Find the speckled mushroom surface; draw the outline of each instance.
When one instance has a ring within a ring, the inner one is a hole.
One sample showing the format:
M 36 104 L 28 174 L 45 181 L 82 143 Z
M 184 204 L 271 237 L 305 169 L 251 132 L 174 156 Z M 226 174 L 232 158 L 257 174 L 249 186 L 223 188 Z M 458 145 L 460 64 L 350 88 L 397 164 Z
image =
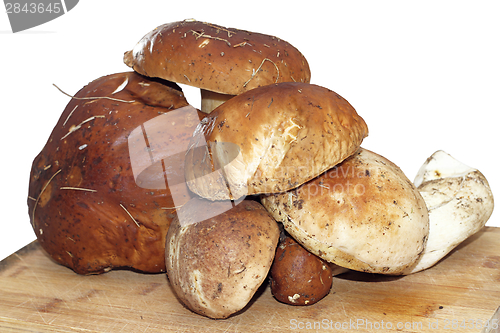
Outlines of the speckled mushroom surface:
M 415 262 L 424 249 L 429 230 L 429 218 L 426 205 L 419 192 L 398 167 L 387 159 L 361 147 L 356 153 L 334 168 L 294 190 L 286 193 L 262 196 L 262 202 L 275 219 L 282 222 L 286 230 L 300 243 L 311 252 L 328 261 L 350 269 L 373 273 L 398 274 Z
M 307 61 L 300 51 L 289 43 L 277 37 L 254 32 L 222 27 L 214 24 L 192 20 L 186 20 L 162 25 L 147 33 L 132 50 L 126 52 L 124 56 L 124 62 L 136 71 L 147 76 L 160 78 L 224 94 L 236 95 L 254 88 L 274 83 L 285 82 L 309 82 L 311 74 Z
M 41 152 L 34 160 L 30 176 L 28 206 L 30 219 L 37 238 L 44 250 L 56 261 L 81 274 L 100 273 L 116 267 L 129 267 L 146 272 L 165 272 L 164 241 L 169 225 L 175 214 L 171 193 L 166 189 L 151 189 L 138 186 L 132 171 L 127 138 L 133 130 L 142 124 L 160 115 L 188 105 L 178 86 L 148 79 L 133 72 L 108 75 L 95 80 L 82 88 L 68 104 Z M 179 144 L 187 141 L 192 133 L 185 131 L 184 126 L 179 126 L 168 134 Z M 190 195 L 185 185 L 183 189 L 177 187 L 177 195 L 189 201 Z M 189 120 L 195 125 L 199 122 L 198 118 Z M 179 125 L 185 120 L 178 118 Z M 184 172 L 182 168 L 173 172 Z
M 179 219 L 175 218 L 167 234 L 166 250 L 167 273 L 171 285 L 179 300 L 194 312 L 214 319 L 227 317 L 243 309 L 251 299 L 259 287 L 266 279 L 274 257 L 279 237 L 279 230 L 276 222 L 259 202 L 248 200 L 244 200 L 233 208 L 200 221 L 199 217 L 209 211 L 219 212 L 225 203 L 221 201 L 213 202 L 199 198 L 194 198 L 181 209 L 187 210 L 186 220 L 181 227 Z
M 355 152 L 368 134 L 367 125 L 350 104 L 338 94 L 321 86 L 304 83 L 280 83 L 255 89 L 234 97 L 217 108 L 203 119 L 193 135 L 194 139 L 186 155 L 186 179 L 189 187 L 194 193 L 211 200 L 215 200 L 239 198 L 248 194 L 271 193 L 282 192 L 294 188 L 331 168 Z M 209 175 L 218 169 L 223 169 L 219 176 Z M 202 146 L 198 145 L 198 141 L 208 143 Z M 227 147 L 232 147 L 233 151 L 228 153 Z

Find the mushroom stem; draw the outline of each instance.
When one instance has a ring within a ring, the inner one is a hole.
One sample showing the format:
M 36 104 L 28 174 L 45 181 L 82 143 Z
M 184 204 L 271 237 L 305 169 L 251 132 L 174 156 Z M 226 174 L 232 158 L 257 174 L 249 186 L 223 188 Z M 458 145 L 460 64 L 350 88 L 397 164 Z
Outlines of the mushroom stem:
M 201 89 L 201 111 L 208 114 L 220 105 L 222 104 L 231 98 L 235 96 L 233 95 L 223 94 L 203 89 Z
M 429 233 L 425 248 L 416 263 L 403 272 L 404 275 L 418 272 L 432 267 L 462 242 L 483 228 L 494 210 L 494 198 L 487 180 L 481 172 L 462 163 L 443 151 L 438 151 L 429 157 L 420 169 L 414 182 L 426 203 L 429 211 Z

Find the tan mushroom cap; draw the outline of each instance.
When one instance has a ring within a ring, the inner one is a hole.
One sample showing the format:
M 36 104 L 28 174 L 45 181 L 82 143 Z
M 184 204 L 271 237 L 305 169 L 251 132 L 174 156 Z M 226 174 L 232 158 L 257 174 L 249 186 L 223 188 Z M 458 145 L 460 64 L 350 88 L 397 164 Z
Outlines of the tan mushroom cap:
M 311 74 L 307 60 L 297 49 L 287 42 L 276 37 L 232 28 L 226 28 L 213 24 L 192 20 L 187 20 L 162 25 L 145 35 L 133 49 L 124 54 L 124 63 L 141 74 L 152 77 L 157 77 L 221 94 L 235 95 L 265 85 L 282 82 L 309 82 Z
M 186 204 L 182 209 L 186 210 L 188 215 L 182 226 L 178 218 L 173 220 L 166 239 L 166 262 L 168 278 L 179 300 L 194 312 L 212 318 L 226 318 L 244 308 L 252 298 L 260 285 L 264 282 L 271 267 L 279 237 L 278 225 L 261 204 L 255 201 L 245 200 L 231 209 L 213 217 L 197 222 L 208 211 L 220 211 L 225 202 L 210 202 L 196 197 Z
M 202 120 L 194 134 L 194 141 L 186 155 L 186 179 L 190 190 L 203 197 L 213 200 L 236 199 L 248 194 L 271 193 L 282 192 L 294 188 L 331 168 L 355 152 L 368 134 L 367 125 L 346 100 L 336 93 L 324 87 L 303 83 L 282 83 L 258 88 L 235 97 L 220 106 Z M 224 179 L 208 175 L 223 166 Z M 208 145 L 197 148 L 197 142 L 205 140 Z M 226 149 L 231 143 L 235 151 L 231 152 Z
M 373 273 L 398 274 L 415 262 L 424 249 L 429 227 L 429 219 L 426 205 L 419 192 L 398 167 L 382 156 L 361 148 L 359 151 L 334 168 L 293 191 L 262 197 L 262 203 L 276 219 L 284 224 L 285 228 L 296 240 L 313 253 L 326 260 L 346 268 Z

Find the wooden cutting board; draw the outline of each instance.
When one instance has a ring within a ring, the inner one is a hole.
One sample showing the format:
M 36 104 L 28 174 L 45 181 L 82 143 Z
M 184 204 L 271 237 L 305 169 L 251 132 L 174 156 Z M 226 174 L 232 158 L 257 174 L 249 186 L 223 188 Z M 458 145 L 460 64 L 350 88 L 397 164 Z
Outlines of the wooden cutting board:
M 234 332 L 283 332 L 287 331 L 385 332 L 478 332 L 500 304 L 500 228 L 487 227 L 461 245 L 437 265 L 426 271 L 403 277 L 394 277 L 354 272 L 349 272 L 334 278 L 334 285 L 330 294 L 318 303 L 303 308 L 279 303 L 273 298 L 267 284 L 263 286 L 254 299 L 244 311 L 225 320 L 213 320 L 194 314 L 180 304 L 172 292 L 165 274 L 144 274 L 128 271 L 112 271 L 102 275 L 80 276 L 50 260 L 36 241 L 0 263 L 0 332 Z

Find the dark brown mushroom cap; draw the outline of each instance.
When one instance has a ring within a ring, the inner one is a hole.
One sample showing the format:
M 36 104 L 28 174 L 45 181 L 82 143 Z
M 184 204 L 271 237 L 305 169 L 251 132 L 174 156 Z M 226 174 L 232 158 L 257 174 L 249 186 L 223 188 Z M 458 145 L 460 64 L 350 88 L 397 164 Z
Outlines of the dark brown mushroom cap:
M 306 59 L 297 49 L 287 42 L 276 37 L 232 28 L 226 28 L 208 23 L 190 20 L 170 23 L 160 26 L 145 35 L 133 49 L 125 53 L 123 62 L 136 71 L 146 76 L 162 78 L 171 81 L 189 85 L 223 94 L 237 95 L 254 88 L 274 83 L 285 82 L 309 82 L 311 76 L 309 66 Z
M 273 264 L 270 273 L 271 290 L 274 297 L 281 302 L 292 305 L 311 305 L 316 303 L 327 295 L 330 291 L 332 284 L 332 270 L 327 262 L 308 251 L 298 243 L 291 237 L 286 237 L 278 246 Z
M 127 138 L 132 130 L 149 120 L 188 104 L 178 87 L 149 79 L 132 72 L 109 75 L 95 80 L 80 90 L 66 107 L 42 151 L 34 160 L 30 176 L 28 207 L 32 225 L 39 242 L 46 252 L 55 260 L 81 274 L 98 273 L 117 267 L 127 266 L 146 272 L 160 272 L 165 270 L 164 253 L 164 241 L 169 225 L 175 214 L 170 189 L 151 189 L 138 187 L 132 171 Z M 175 130 L 169 133 L 178 145 L 187 141 L 192 134 L 179 125 Z M 190 195 L 185 185 L 184 189 L 177 187 L 177 195 L 189 201 Z M 194 127 L 200 121 L 193 118 Z M 183 167 L 173 172 L 183 173 Z M 181 117 L 177 120 L 181 123 L 185 120 Z

